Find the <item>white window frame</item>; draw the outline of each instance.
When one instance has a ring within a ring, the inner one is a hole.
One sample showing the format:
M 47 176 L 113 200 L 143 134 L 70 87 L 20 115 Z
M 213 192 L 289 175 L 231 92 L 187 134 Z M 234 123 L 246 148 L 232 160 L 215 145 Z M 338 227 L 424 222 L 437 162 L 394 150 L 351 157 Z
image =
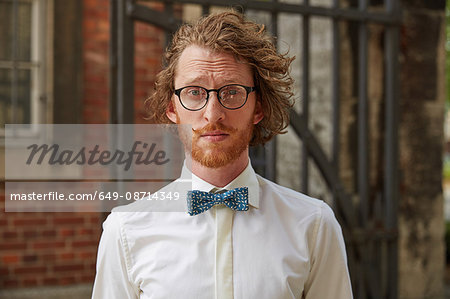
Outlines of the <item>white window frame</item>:
M 23 130 L 18 130 L 13 132 L 14 140 L 18 142 L 25 142 L 37 134 L 36 124 L 49 123 L 53 123 L 53 51 L 54 47 L 53 40 L 53 33 L 54 0 L 25 0 L 32 3 L 31 42 L 31 55 L 30 62 L 18 63 L 18 69 L 27 68 L 31 69 L 30 114 L 31 125 L 29 129 Z M 4 180 L 5 176 L 5 130 L 0 127 L 0 171 L 0 180 Z M 8 61 L 0 61 L 0 68 L 13 68 L 13 60 Z M 8 0 L 12 3 L 13 0 Z
M 18 69 L 27 69 L 31 70 L 30 101 L 30 118 L 31 126 L 29 130 L 21 130 L 16 133 L 21 137 L 33 136 L 33 124 L 52 123 L 53 119 L 52 107 L 53 99 L 53 38 L 53 0 L 16 0 L 19 2 L 26 2 L 31 3 L 31 55 L 29 63 L 20 61 L 17 65 Z M 0 68 L 13 69 L 15 63 L 11 60 L 9 61 L 0 61 Z M 0 136 L 5 136 L 5 130 L 0 127 Z M 0 0 L 0 1 L 13 3 L 15 0 Z

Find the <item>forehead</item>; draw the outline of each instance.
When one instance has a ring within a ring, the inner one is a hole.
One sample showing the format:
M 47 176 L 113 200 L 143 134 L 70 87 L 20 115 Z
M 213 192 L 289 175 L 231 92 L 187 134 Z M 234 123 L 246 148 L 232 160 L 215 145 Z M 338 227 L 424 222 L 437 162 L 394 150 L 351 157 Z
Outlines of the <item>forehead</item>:
M 245 60 L 237 60 L 232 54 L 225 52 L 219 52 L 203 47 L 192 45 L 184 50 L 180 56 L 175 73 L 175 84 L 181 85 L 192 84 L 215 84 L 238 83 L 246 85 L 248 84 L 253 85 L 253 74 L 251 68 Z

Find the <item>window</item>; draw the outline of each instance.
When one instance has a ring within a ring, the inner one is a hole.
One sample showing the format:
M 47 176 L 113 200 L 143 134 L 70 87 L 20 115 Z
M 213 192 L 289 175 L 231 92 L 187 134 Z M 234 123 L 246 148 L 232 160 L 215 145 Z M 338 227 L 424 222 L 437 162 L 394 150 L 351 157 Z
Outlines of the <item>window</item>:
M 52 4 L 50 0 L 0 0 L 0 121 L 0 131 L 4 130 L 5 124 L 9 123 L 20 124 L 26 124 L 45 123 L 51 120 L 46 117 L 49 100 L 48 92 L 49 88 L 47 79 L 50 68 L 48 67 L 51 49 L 49 45 L 50 37 L 48 20 L 50 19 L 48 6 Z

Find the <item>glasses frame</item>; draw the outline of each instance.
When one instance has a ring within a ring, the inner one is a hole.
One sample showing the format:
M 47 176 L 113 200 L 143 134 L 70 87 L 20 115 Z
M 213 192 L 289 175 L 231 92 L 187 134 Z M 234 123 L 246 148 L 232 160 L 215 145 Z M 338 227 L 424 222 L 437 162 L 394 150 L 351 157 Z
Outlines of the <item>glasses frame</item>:
M 212 91 L 216 92 L 219 103 L 225 108 L 229 110 L 236 110 L 242 108 L 246 103 L 248 99 L 248 95 L 252 92 L 257 90 L 257 88 L 255 87 L 250 87 L 239 84 L 229 84 L 223 86 L 218 89 L 207 89 L 203 87 L 193 85 L 187 86 L 174 90 L 174 94 L 177 95 L 181 105 L 187 110 L 192 111 L 198 111 L 204 108 L 208 103 L 209 99 L 209 95 Z M 234 108 L 229 108 L 224 105 L 220 96 L 220 91 L 224 88 L 231 86 L 238 86 L 243 87 L 246 91 L 246 96 L 245 100 L 241 106 Z M 204 89 L 207 93 L 207 98 L 206 96 L 205 104 L 201 107 L 197 109 L 191 109 L 186 107 L 183 103 L 180 96 L 183 89 L 188 88 L 190 87 L 195 87 Z

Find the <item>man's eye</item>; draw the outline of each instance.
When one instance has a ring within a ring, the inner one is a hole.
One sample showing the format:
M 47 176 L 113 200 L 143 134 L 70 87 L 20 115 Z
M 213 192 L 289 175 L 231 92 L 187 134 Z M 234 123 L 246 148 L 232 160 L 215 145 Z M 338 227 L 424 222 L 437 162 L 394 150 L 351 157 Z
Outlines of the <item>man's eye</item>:
M 239 90 L 235 89 L 226 89 L 221 92 L 221 96 L 224 97 L 230 96 L 234 96 L 239 94 Z
M 197 96 L 201 95 L 201 91 L 198 89 L 190 89 L 189 91 L 188 89 L 188 94 L 191 96 Z

